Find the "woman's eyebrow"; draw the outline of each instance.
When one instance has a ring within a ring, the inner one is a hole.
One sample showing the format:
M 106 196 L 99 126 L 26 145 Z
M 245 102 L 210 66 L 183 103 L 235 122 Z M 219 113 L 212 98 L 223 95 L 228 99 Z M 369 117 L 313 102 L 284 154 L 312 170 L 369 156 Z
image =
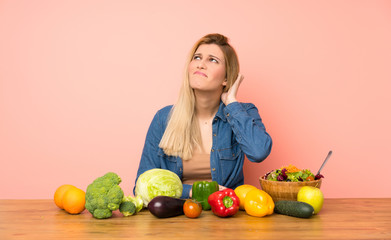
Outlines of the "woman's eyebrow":
M 213 57 L 221 61 L 219 57 L 218 59 L 218 57 L 211 54 L 209 54 L 209 57 Z

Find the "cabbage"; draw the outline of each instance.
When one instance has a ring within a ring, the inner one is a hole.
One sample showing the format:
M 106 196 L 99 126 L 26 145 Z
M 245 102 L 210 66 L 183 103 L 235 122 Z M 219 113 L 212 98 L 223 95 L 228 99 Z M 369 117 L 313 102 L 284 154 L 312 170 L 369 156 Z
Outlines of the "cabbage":
M 155 196 L 168 196 L 177 198 L 181 198 L 183 188 L 182 183 L 179 177 L 174 173 L 168 170 L 160 169 L 155 168 L 147 171 L 141 174 L 136 182 L 135 193 L 136 196 L 140 196 L 143 201 L 145 208 L 148 204 Z

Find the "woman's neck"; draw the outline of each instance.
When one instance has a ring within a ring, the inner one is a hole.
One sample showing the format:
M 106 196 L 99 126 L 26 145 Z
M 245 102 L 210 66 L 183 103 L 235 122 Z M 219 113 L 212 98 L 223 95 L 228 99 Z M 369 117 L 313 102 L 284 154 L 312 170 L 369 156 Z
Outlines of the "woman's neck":
M 206 120 L 214 117 L 218 110 L 220 104 L 221 94 L 219 95 L 203 94 L 195 93 L 196 101 L 195 108 L 197 117 L 201 120 Z

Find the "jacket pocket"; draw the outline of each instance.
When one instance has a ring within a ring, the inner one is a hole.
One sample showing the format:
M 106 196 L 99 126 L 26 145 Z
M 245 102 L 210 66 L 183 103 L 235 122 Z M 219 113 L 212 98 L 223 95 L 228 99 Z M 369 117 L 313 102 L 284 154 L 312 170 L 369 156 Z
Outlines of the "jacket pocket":
M 242 153 L 242 151 L 238 144 L 235 144 L 228 148 L 220 149 L 219 148 L 218 153 L 220 160 L 219 162 L 221 170 L 222 183 L 228 184 L 232 184 L 233 180 L 237 178 L 241 171 L 242 167 L 242 161 L 240 161 Z
M 237 160 L 238 156 L 241 154 L 241 150 L 238 143 L 236 143 L 236 144 L 228 148 L 220 149 L 217 150 L 219 155 L 219 158 L 222 160 L 230 160 L 232 161 Z

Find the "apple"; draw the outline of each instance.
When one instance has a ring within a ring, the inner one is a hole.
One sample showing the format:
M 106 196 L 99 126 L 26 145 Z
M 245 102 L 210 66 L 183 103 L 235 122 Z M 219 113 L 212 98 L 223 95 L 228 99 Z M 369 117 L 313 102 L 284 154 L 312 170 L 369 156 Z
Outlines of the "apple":
M 310 186 L 305 186 L 301 188 L 300 189 L 297 196 L 297 201 L 304 202 L 305 202 L 311 205 L 314 209 L 314 214 L 317 214 L 322 208 L 324 200 L 324 197 L 322 191 L 318 188 Z

